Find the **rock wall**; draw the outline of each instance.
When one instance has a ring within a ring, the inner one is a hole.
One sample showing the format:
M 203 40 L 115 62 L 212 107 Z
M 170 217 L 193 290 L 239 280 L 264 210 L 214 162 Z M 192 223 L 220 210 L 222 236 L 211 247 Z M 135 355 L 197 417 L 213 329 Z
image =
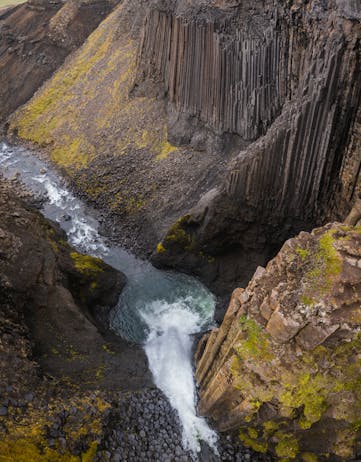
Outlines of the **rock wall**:
M 200 343 L 196 355 L 197 366 L 196 375 L 200 388 L 199 411 L 210 418 L 221 431 L 236 431 L 246 445 L 260 452 L 273 451 L 280 460 L 295 460 L 312 461 L 321 460 L 344 461 L 356 460 L 360 456 L 361 368 L 360 356 L 361 298 L 361 228 L 334 223 L 314 230 L 311 234 L 305 232 L 286 242 L 278 254 L 265 268 L 259 267 L 246 289 L 236 289 L 233 293 L 226 315 L 220 327 L 211 331 Z
M 357 3 L 338 1 L 274 1 L 251 2 L 194 0 L 153 1 L 127 0 L 120 5 L 56 74 L 34 95 L 33 99 L 10 118 L 10 132 L 48 149 L 50 158 L 67 171 L 78 190 L 105 212 L 105 220 L 121 242 L 144 256 L 151 255 L 155 264 L 196 274 L 219 294 L 228 293 L 235 285 L 246 284 L 257 265 L 265 265 L 289 236 L 332 219 L 344 219 L 360 192 L 359 114 L 361 88 L 360 75 L 360 11 Z
M 237 134 L 246 140 L 253 140 L 266 132 L 267 128 L 279 113 L 287 95 L 287 49 L 288 35 L 286 30 L 278 25 L 275 10 L 268 15 L 249 17 L 243 28 L 231 23 L 240 20 L 235 14 L 226 14 L 216 18 L 216 12 L 210 11 L 211 19 L 203 19 L 197 15 L 190 20 L 160 11 L 152 9 L 146 19 L 140 53 L 139 67 L 142 79 L 153 79 L 164 82 L 164 89 L 170 102 L 174 104 L 176 111 L 196 117 L 219 135 L 227 132 Z
M 17 184 L 11 185 L 1 177 L 0 188 L 0 211 L 1 215 L 0 232 L 0 306 L 11 310 L 0 319 L 5 340 L 7 318 L 17 318 L 21 324 L 16 328 L 10 329 L 4 345 L 17 343 L 17 332 L 27 331 L 31 346 L 29 354 L 43 373 L 58 377 L 67 377 L 73 383 L 92 388 L 100 386 L 106 388 L 133 389 L 144 383 L 150 384 L 145 355 L 141 349 L 130 345 L 105 333 L 104 316 L 117 302 L 121 291 L 125 284 L 125 276 L 96 258 L 80 254 L 67 244 L 65 235 L 57 226 L 46 220 L 29 204 L 30 199 L 27 194 L 23 200 L 18 197 L 21 186 Z M 3 353 L 1 384 L 12 386 L 22 372 L 21 367 L 15 376 L 10 366 L 9 352 L 5 349 Z M 104 350 L 104 345 L 113 350 L 113 355 Z M 124 369 L 129 372 L 129 381 L 124 376 Z
M 359 77 L 361 69 L 360 50 L 361 29 L 358 4 L 348 8 L 341 2 L 326 5 L 316 0 L 311 2 L 268 2 L 252 12 L 245 7 L 233 5 L 233 9 L 209 13 L 208 20 L 171 19 L 164 13 L 150 13 L 140 56 L 142 76 L 165 82 L 164 89 L 170 101 L 170 134 L 177 130 L 177 123 L 184 124 L 184 117 L 194 118 L 223 138 L 222 152 L 229 158 L 226 172 L 212 192 L 208 192 L 179 222 L 181 233 L 190 236 L 191 246 L 174 239 L 173 226 L 162 240 L 162 253 L 155 253 L 153 257 L 156 264 L 172 266 L 187 271 L 195 271 L 209 283 L 214 273 L 221 274 L 232 248 L 240 260 L 258 249 L 258 261 L 266 261 L 288 236 L 331 218 L 344 218 L 359 195 L 361 180 L 360 168 L 359 119 L 361 84 Z M 228 135 L 242 139 L 237 143 L 241 150 L 230 157 L 227 153 Z M 244 278 L 245 273 L 234 267 L 235 279 Z M 152 31 L 156 31 L 167 39 L 151 38 Z M 178 111 L 178 120 L 173 116 L 174 111 Z M 231 45 L 227 37 L 234 37 Z M 158 43 L 165 43 L 165 49 Z

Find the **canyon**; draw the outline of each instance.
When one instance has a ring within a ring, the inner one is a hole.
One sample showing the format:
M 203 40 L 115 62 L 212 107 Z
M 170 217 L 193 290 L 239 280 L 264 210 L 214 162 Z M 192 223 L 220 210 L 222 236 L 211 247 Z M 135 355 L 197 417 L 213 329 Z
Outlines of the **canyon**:
M 357 0 L 263 0 L 258 2 L 227 0 L 168 0 L 78 1 L 54 2 L 33 0 L 0 13 L 0 119 L 6 139 L 33 148 L 66 178 L 75 194 L 99 212 L 100 231 L 112 241 L 162 269 L 177 271 L 199 278 L 217 297 L 215 319 L 219 325 L 200 339 L 195 354 L 196 379 L 199 386 L 199 414 L 206 416 L 218 431 L 250 450 L 251 457 L 273 457 L 281 461 L 357 461 L 361 456 L 360 417 L 361 239 L 361 3 Z M 19 322 L 38 347 L 24 346 L 28 356 L 34 351 L 35 363 L 25 365 L 56 375 L 65 370 L 74 378 L 82 372 L 83 353 L 69 365 L 52 353 L 54 339 L 44 330 L 37 303 L 53 318 L 52 310 L 77 312 L 83 327 L 72 326 L 67 335 L 72 338 L 83 332 L 78 344 L 92 343 L 91 355 L 95 371 L 104 363 L 109 373 L 104 383 L 97 380 L 96 390 L 110 406 L 109 389 L 140 393 L 150 386 L 151 380 L 142 348 L 110 334 L 106 320 L 126 281 L 120 272 L 104 266 L 101 282 L 82 279 L 74 267 L 73 251 L 55 228 L 52 237 L 30 203 L 18 217 L 9 214 L 10 203 L 18 204 L 21 185 L 3 180 L 1 228 L 6 225 L 0 249 L 10 263 L 0 271 L 6 275 L 28 265 L 19 304 L 2 281 L 2 297 L 10 311 L 3 314 L 4 319 L 22 315 L 29 297 L 32 301 L 31 316 Z M 28 247 L 44 247 L 46 265 L 51 262 L 55 276 L 48 280 L 36 257 L 18 260 L 6 256 L 27 236 L 18 234 L 15 221 L 34 213 L 25 223 L 41 221 Z M 44 292 L 54 288 L 61 296 L 57 306 Z M 109 341 L 116 351 L 114 358 L 101 346 Z M 92 283 L 104 291 L 88 294 Z M 39 285 L 32 276 L 37 273 L 46 281 Z M 202 448 L 204 461 L 215 457 Z M 122 416 L 110 413 L 112 425 Z M 108 431 L 101 444 L 113 438 Z M 20 290 L 15 277 L 9 284 Z M 108 291 L 116 293 L 103 303 Z M 62 257 L 54 257 L 55 246 Z

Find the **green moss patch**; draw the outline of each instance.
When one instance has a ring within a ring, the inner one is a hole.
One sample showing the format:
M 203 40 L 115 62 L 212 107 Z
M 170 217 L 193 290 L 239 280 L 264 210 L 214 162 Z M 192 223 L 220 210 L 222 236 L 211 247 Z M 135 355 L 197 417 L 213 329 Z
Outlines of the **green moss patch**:
M 304 260 L 309 261 L 311 267 L 304 276 L 304 288 L 303 293 L 300 298 L 304 304 L 309 305 L 316 303 L 320 298 L 325 296 L 330 290 L 335 279 L 340 273 L 342 269 L 342 260 L 334 246 L 334 244 L 337 239 L 335 236 L 335 230 L 330 230 L 320 237 L 316 250 L 304 249 L 296 246 L 296 253 Z
M 101 259 L 93 257 L 88 255 L 84 255 L 76 252 L 71 252 L 70 255 L 74 263 L 75 268 L 81 273 L 89 277 L 96 277 L 100 273 L 104 271 L 104 264 Z M 97 288 L 94 285 L 93 289 Z

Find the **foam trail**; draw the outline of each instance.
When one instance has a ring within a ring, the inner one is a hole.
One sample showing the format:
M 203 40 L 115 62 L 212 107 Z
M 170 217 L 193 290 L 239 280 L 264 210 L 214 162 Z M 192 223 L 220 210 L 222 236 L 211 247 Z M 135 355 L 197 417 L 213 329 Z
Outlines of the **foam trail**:
M 195 401 L 196 394 L 192 366 L 191 356 L 192 342 L 191 335 L 201 331 L 205 320 L 200 318 L 200 314 L 189 308 L 191 300 L 183 301 L 168 303 L 164 301 L 155 301 L 149 304 L 146 310 L 142 315 L 150 330 L 148 337 L 145 344 L 145 349 L 149 363 L 156 385 L 165 393 L 171 404 L 178 412 L 183 428 L 183 444 L 185 448 L 195 453 L 200 451 L 200 440 L 206 441 L 216 453 L 217 435 L 208 425 L 205 419 L 197 416 Z
M 197 416 L 195 383 L 193 375 L 191 351 L 192 347 L 192 334 L 198 333 L 212 325 L 215 302 L 213 295 L 200 283 L 194 279 L 185 275 L 157 270 L 149 263 L 138 259 L 121 248 L 114 246 L 108 247 L 98 232 L 99 224 L 87 207 L 68 190 L 59 176 L 29 151 L 20 147 L 11 147 L 3 142 L 0 146 L 0 165 L 4 174 L 9 177 L 19 173 L 23 182 L 36 194 L 45 199 L 42 212 L 46 217 L 58 222 L 67 234 L 70 243 L 80 251 L 101 257 L 108 263 L 126 274 L 128 282 L 110 319 L 111 327 L 120 335 L 128 340 L 143 343 L 155 383 L 164 393 L 178 413 L 183 429 L 183 446 L 194 453 L 194 460 L 200 449 L 200 440 L 206 441 L 216 453 L 217 434 L 207 425 L 206 420 Z

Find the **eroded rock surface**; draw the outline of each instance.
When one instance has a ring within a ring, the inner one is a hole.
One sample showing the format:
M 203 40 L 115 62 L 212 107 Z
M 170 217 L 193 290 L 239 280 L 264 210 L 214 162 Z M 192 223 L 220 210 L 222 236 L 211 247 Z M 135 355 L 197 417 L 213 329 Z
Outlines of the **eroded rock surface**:
M 8 461 L 42 461 L 55 460 L 64 461 L 93 460 L 100 441 L 107 412 L 113 399 L 119 399 L 117 392 L 135 390 L 152 385 L 145 355 L 141 348 L 127 343 L 106 333 L 101 333 L 103 325 L 96 321 L 99 311 L 103 315 L 118 299 L 125 280 L 124 276 L 98 259 L 77 253 L 67 244 L 65 236 L 56 225 L 47 221 L 29 203 L 33 201 L 23 192 L 19 199 L 20 184 L 11 183 L 1 178 L 0 191 L 0 455 Z
M 223 323 L 200 342 L 197 353 L 196 377 L 200 385 L 199 411 L 213 420 L 221 431 L 237 431 L 245 444 L 260 452 L 271 450 L 282 460 L 329 460 L 350 461 L 360 456 L 361 368 L 360 354 L 361 308 L 361 228 L 334 223 L 288 240 L 277 255 L 265 268 L 259 267 L 245 290 L 240 288 L 234 291 Z

